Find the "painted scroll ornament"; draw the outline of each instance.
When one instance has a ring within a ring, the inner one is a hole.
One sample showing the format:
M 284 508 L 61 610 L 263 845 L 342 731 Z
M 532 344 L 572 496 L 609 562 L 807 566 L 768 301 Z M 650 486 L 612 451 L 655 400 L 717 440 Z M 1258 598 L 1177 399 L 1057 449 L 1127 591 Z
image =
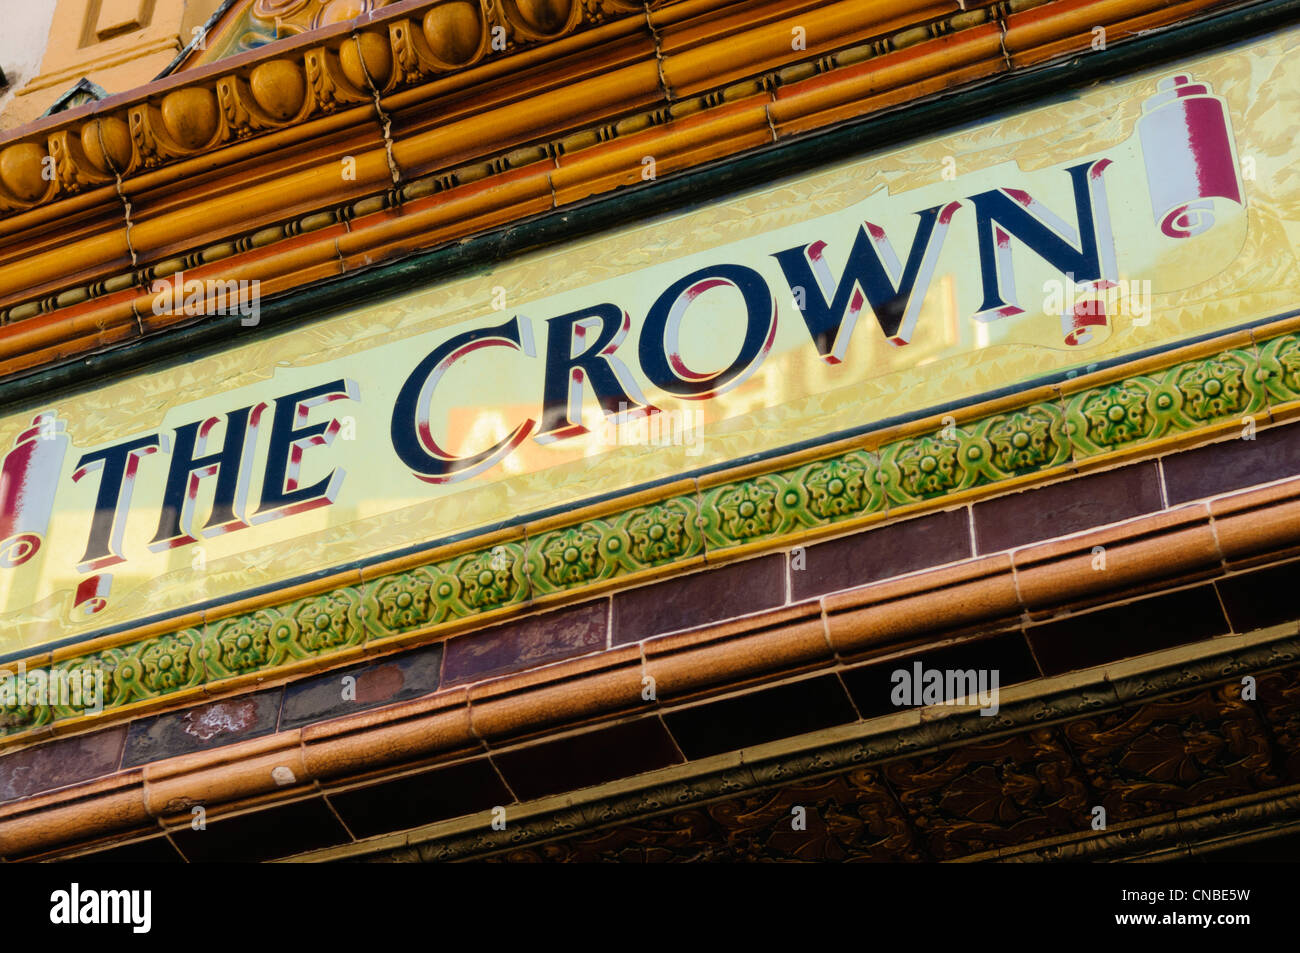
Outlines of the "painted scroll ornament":
M 1078 347 L 1099 343 L 1109 336 L 1110 326 L 1104 301 L 1088 300 L 1074 305 L 1067 311 L 1061 315 L 1062 340 L 1067 347 Z
M 1148 195 L 1159 234 L 1170 240 L 1157 250 L 1159 279 L 1155 294 L 1177 293 L 1201 284 L 1238 257 L 1246 237 L 1245 198 L 1240 181 L 1229 112 L 1223 98 L 1213 95 L 1208 83 L 1195 81 L 1186 73 L 1160 78 L 1156 93 L 1145 100 L 1136 130 L 1145 169 Z M 1066 347 L 1093 345 L 1106 338 L 1117 316 L 1139 327 L 1151 322 L 1151 280 L 1096 281 L 1061 312 L 1061 330 Z
M 0 568 L 15 568 L 31 560 L 40 549 L 52 515 L 58 481 L 69 442 L 64 423 L 53 413 L 42 413 L 34 417 L 31 428 L 20 434 L 0 467 Z
M 106 607 L 111 590 L 113 578 L 112 574 L 95 574 L 82 580 L 78 586 L 75 594 L 73 608 L 81 611 L 82 615 L 92 615 L 99 612 Z
M 1184 239 L 1199 235 L 1215 224 L 1215 199 L 1230 202 L 1239 207 L 1243 204 L 1227 111 L 1222 99 L 1211 94 L 1208 83 L 1194 83 L 1189 75 L 1181 74 L 1159 80 L 1157 94 L 1144 102 L 1144 113 L 1138 123 L 1155 220 L 1165 237 Z

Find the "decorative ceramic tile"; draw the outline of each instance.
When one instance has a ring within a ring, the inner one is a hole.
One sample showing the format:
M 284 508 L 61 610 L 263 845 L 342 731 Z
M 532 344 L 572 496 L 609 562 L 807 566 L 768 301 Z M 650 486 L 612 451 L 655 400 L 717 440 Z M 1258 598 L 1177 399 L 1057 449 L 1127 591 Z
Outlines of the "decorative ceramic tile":
M 694 496 L 678 496 L 606 518 L 589 520 L 567 527 L 543 532 L 528 539 L 527 570 L 535 597 L 567 591 L 673 564 L 685 564 L 702 554 L 703 544 Z

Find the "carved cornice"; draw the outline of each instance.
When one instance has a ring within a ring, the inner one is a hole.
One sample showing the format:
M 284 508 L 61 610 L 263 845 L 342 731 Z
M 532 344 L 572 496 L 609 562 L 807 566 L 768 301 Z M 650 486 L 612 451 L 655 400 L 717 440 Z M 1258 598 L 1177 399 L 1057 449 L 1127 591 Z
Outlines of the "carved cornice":
M 1225 646 L 1207 645 L 1007 689 L 999 713 L 987 718 L 973 708 L 933 706 L 766 745 L 562 797 L 515 806 L 507 830 L 494 830 L 481 814 L 322 852 L 319 859 L 449 860 L 539 848 L 546 842 L 661 815 L 678 815 L 737 797 L 765 799 L 773 792 L 795 791 L 795 803 L 812 804 L 821 780 L 849 771 L 863 790 L 880 788 L 886 775 L 909 811 L 929 812 L 932 802 L 909 800 L 908 788 L 932 786 L 940 775 L 959 785 L 966 767 L 991 760 L 1007 767 L 1010 778 L 1043 770 L 1041 790 L 1060 820 L 1062 806 L 1075 821 L 1069 835 L 1046 841 L 1032 822 L 1014 842 L 1061 851 L 1061 844 L 1096 840 L 1102 846 L 1159 812 L 1160 801 L 1205 804 L 1239 793 L 1243 783 L 1285 795 L 1300 756 L 1295 726 L 1300 646 L 1293 626 Z M 522 734 L 661 712 L 698 697 L 694 689 L 661 696 L 647 705 L 640 692 L 646 663 L 635 645 L 495 681 L 478 689 L 458 688 L 380 709 L 166 760 L 0 806 L 0 841 L 8 858 L 66 850 L 132 830 L 189 825 L 191 805 L 204 804 L 214 818 L 348 786 L 360 775 L 372 780 L 410 765 L 455 760 L 469 752 L 510 748 Z M 745 683 L 773 660 L 772 643 L 804 639 L 788 617 L 780 628 L 726 633 L 714 646 L 693 637 L 667 639 L 696 649 L 649 665 L 660 685 L 685 687 L 704 669 L 726 680 L 728 669 L 743 668 Z M 979 819 L 973 825 L 951 812 L 931 833 L 930 855 L 977 854 L 979 839 L 997 838 L 998 824 Z M 1181 745 L 1195 743 L 1199 767 L 1174 781 L 1147 775 L 1144 758 L 1166 765 L 1194 756 Z M 1129 739 L 1161 738 L 1118 776 L 1098 766 L 1126 750 Z M 1256 676 L 1263 708 L 1262 719 L 1239 696 L 1243 674 Z M 1114 816 L 1108 833 L 1086 829 L 1094 797 Z M 882 837 L 873 823 L 872 838 L 893 859 L 905 859 L 907 838 Z M 1266 755 L 1269 734 L 1293 766 L 1279 770 Z M 288 767 L 296 783 L 285 789 L 272 775 L 274 766 Z M 1000 799 L 1024 794 L 994 785 L 979 796 Z M 1068 778 L 1090 770 L 1092 798 Z M 913 770 L 927 759 L 948 759 L 945 771 Z M 1238 780 L 1225 786 L 1219 764 L 1205 760 L 1212 751 Z M 1223 745 L 1205 747 L 1205 731 L 1223 732 Z M 1078 755 L 1067 754 L 1058 741 L 1067 733 Z M 953 825 L 966 832 L 956 840 L 942 830 Z M 774 818 L 789 826 L 788 804 Z
M 506 57 L 537 45 L 572 36 L 609 20 L 645 12 L 641 4 L 624 0 L 500 0 L 429 0 L 363 12 L 355 21 L 331 22 L 330 5 L 262 0 L 259 12 L 295 11 L 286 22 L 290 32 L 313 32 L 306 40 L 274 44 L 253 54 L 171 77 L 140 92 L 117 95 L 88 110 L 77 110 L 15 131 L 0 139 L 0 219 L 193 157 L 215 153 L 224 147 L 338 112 L 451 73 L 470 70 L 491 56 Z
M 498 831 L 486 811 L 299 856 L 290 860 L 442 861 L 487 858 L 499 860 L 985 860 L 1020 861 L 1173 859 L 1296 829 L 1300 769 L 1300 645 L 1292 626 L 1223 648 L 1207 644 L 1009 689 L 997 717 L 984 717 L 972 708 L 932 706 L 791 738 L 539 800 L 511 804 L 509 827 Z M 158 762 L 0 806 L 0 852 L 10 859 L 66 857 L 70 851 L 116 846 L 123 840 L 188 828 L 194 804 L 220 819 L 311 797 L 345 795 L 435 761 L 455 761 L 474 751 L 512 749 L 511 735 L 555 724 L 556 715 L 591 714 L 593 695 L 637 696 L 640 670 L 631 646 L 614 662 L 569 665 L 559 680 L 521 674 L 479 696 L 464 689 Z M 809 827 L 791 835 L 791 806 L 803 807 Z M 1253 678 L 1257 699 L 1242 697 L 1246 674 Z M 1104 829 L 1093 827 L 1099 805 L 1106 810 Z M 600 683 L 574 681 L 575 666 Z M 288 789 L 277 783 L 287 770 L 295 781 Z M 478 727 L 490 723 L 498 730 L 481 736 Z
M 1197 0 L 1171 7 L 1155 0 L 1090 5 L 1076 0 L 1013 0 L 954 13 L 946 2 L 754 4 L 751 0 L 701 0 L 649 5 L 575 3 L 551 40 L 521 8 L 485 4 L 476 15 L 451 13 L 454 3 L 407 0 L 345 25 L 323 28 L 30 127 L 0 148 L 10 210 L 0 229 L 0 378 L 167 330 L 188 319 L 151 313 L 149 283 L 179 269 L 204 268 L 214 280 L 254 274 L 270 296 L 639 182 L 640 157 L 653 151 L 664 175 L 1000 73 L 1012 72 L 1089 48 L 1091 23 L 1104 14 L 1112 44 L 1221 4 Z M 430 16 L 448 21 L 433 32 L 440 44 L 475 23 L 476 41 L 439 54 L 424 28 Z M 279 254 L 283 239 L 312 231 L 320 237 Z M 791 50 L 791 23 L 807 31 L 807 50 Z M 506 50 L 493 50 L 490 25 L 505 29 Z M 355 161 L 355 179 L 338 175 L 343 160 Z M 54 169 L 53 183 L 39 178 L 40 169 Z M 349 249 L 335 247 L 342 230 Z

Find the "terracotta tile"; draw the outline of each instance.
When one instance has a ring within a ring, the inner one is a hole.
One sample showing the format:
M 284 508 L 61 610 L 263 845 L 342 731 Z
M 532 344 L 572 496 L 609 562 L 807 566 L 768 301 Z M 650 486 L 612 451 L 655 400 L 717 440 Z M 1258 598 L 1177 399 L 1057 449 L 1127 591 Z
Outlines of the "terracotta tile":
M 1197 499 L 1300 474 L 1300 425 L 1288 425 L 1258 431 L 1254 440 L 1230 440 L 1170 455 L 1161 460 L 1168 499 L 1171 505 L 1189 500 Z
M 1156 463 L 1144 463 L 1072 479 L 1041 488 L 996 498 L 974 504 L 973 513 L 977 550 L 981 554 L 995 552 L 1120 521 L 1162 508 L 1159 475 Z
M 488 109 L 471 112 L 429 130 L 396 132 L 393 154 L 398 166 L 413 177 L 437 169 L 452 167 L 518 144 L 541 139 L 563 129 L 571 129 L 595 116 L 631 111 L 658 102 L 662 94 L 658 62 L 642 60 L 617 70 L 617 81 L 610 75 L 586 78 Z
M 495 755 L 495 761 L 510 787 L 522 801 L 620 779 L 682 762 L 682 758 L 658 719 L 652 717 L 543 744 L 535 745 Z
M 772 136 L 765 109 L 769 99 L 765 92 L 732 104 L 669 123 L 667 127 L 653 126 L 644 132 L 622 137 L 561 157 L 558 168 L 551 176 L 558 204 L 568 204 L 594 194 L 612 191 L 619 187 L 638 184 L 643 181 L 643 157 L 653 154 L 658 176 L 702 165 L 711 160 L 770 143 Z
M 144 765 L 146 807 L 152 816 L 162 819 L 180 814 L 188 818 L 191 807 L 196 804 L 221 805 L 267 795 L 286 799 L 314 779 L 307 773 L 299 731 L 289 731 L 169 758 Z
M 234 742 L 258 737 L 275 731 L 280 709 L 282 689 L 240 696 L 132 722 L 129 727 L 122 767 L 131 767 L 178 755 L 222 746 Z
M 657 700 L 679 702 L 701 692 L 724 690 L 745 682 L 789 676 L 805 670 L 825 667 L 833 661 L 818 603 L 811 601 L 654 639 L 644 645 L 644 674 L 655 679 Z
M 188 824 L 171 832 L 173 840 L 190 862 L 259 862 L 309 850 L 342 844 L 350 840 L 347 833 L 321 797 L 224 819 L 210 817 L 204 830 L 193 830 Z
M 666 713 L 663 718 L 687 759 L 695 759 L 789 737 L 856 720 L 857 715 L 837 677 L 825 675 L 721 701 Z
M 432 646 L 390 657 L 371 664 L 353 666 L 287 686 L 279 726 L 282 730 L 415 698 L 435 691 L 439 688 L 443 646 L 438 644 Z M 354 679 L 355 697 L 347 700 L 343 698 L 345 676 Z
M 1222 564 L 1215 535 L 1209 523 L 1207 504 L 1197 504 L 1156 513 L 1126 524 L 1024 547 L 1015 553 L 1018 586 L 1022 602 L 1032 616 L 1048 617 L 1089 604 L 1111 602 L 1222 573 Z
M 389 782 L 329 795 L 328 799 L 353 834 L 358 838 L 413 828 L 443 819 L 467 815 L 512 802 L 513 798 L 488 760 L 481 758 L 448 767 L 408 776 Z
M 608 600 L 600 600 L 507 623 L 450 640 L 446 645 L 445 682 L 451 684 L 485 678 L 494 675 L 541 665 L 601 649 L 606 646 L 609 609 Z
M 625 31 L 602 28 L 604 42 L 567 58 L 562 69 L 557 69 L 554 49 L 545 45 L 513 53 L 508 59 L 485 63 L 478 74 L 481 80 L 495 72 L 494 81 L 465 84 L 465 74 L 453 75 L 387 97 L 391 135 L 397 143 L 450 126 L 459 141 L 447 144 L 443 167 L 486 154 L 500 146 L 516 146 L 573 126 L 573 121 L 635 111 L 658 103 L 663 95 L 656 71 L 644 69 L 655 62 L 654 42 L 642 24 L 629 24 L 638 36 L 627 36 Z M 410 164 L 410 155 L 398 155 L 399 166 L 411 177 L 424 169 Z M 518 107 L 533 106 L 534 117 L 526 123 L 526 113 Z M 609 87 L 606 97 L 599 97 L 602 77 Z M 530 96 L 520 97 L 518 89 L 527 89 Z M 490 122 L 499 115 L 506 123 Z M 499 82 L 503 73 L 512 81 Z M 566 118 L 563 111 L 577 109 Z M 563 110 L 554 107 L 557 102 L 563 103 Z M 570 102 L 562 101 L 567 91 Z
M 959 509 L 908 520 L 808 547 L 804 552 L 805 569 L 798 569 L 793 558 L 791 564 L 792 597 L 796 601 L 971 557 L 971 538 L 967 510 Z
M 667 84 L 681 96 L 823 53 L 833 48 L 858 43 L 953 9 L 953 5 L 936 0 L 920 3 L 825 3 L 804 5 L 795 16 L 776 22 L 756 22 L 755 11 L 742 7 L 728 15 L 707 18 L 668 31 L 661 41 L 664 52 L 664 73 Z M 808 50 L 795 50 L 790 41 L 794 26 L 806 29 Z M 777 9 L 767 15 L 776 16 Z
M 320 779 L 336 778 L 434 757 L 449 759 L 459 754 L 483 750 L 483 743 L 471 732 L 467 689 L 461 688 L 437 693 L 377 710 L 305 726 L 301 730 L 304 762 L 309 776 Z
M 1292 479 L 1269 486 L 1242 491 L 1214 499 L 1205 504 L 1211 513 L 1216 538 L 1226 563 L 1236 568 L 1244 568 L 1248 565 L 1273 562 L 1295 555 L 1300 547 L 1300 480 Z
M 119 767 L 128 726 L 122 725 L 104 731 L 57 740 L 0 757 L 0 803 L 109 774 Z
M 632 645 L 559 662 L 552 665 L 515 674 L 508 678 L 479 682 L 467 687 L 470 703 L 470 719 L 475 736 L 495 746 L 507 738 L 514 739 L 551 730 L 563 725 L 577 727 L 590 721 L 607 719 L 618 713 L 639 711 L 647 705 L 642 695 L 642 661 L 639 646 Z
M 38 794 L 0 806 L 0 854 L 9 859 L 37 855 L 85 840 L 88 825 L 92 826 L 95 834 L 104 837 L 141 831 L 153 824 L 146 808 L 142 772 L 138 770 L 129 770 L 81 783 L 72 789 Z
M 823 598 L 829 639 L 838 657 L 847 658 L 879 652 L 894 644 L 907 644 L 929 635 L 954 635 L 962 632 L 1004 627 L 1000 623 L 1020 617 L 1021 609 L 1009 553 L 969 560 L 915 575 L 829 595 Z
M 1026 633 L 1040 667 L 1049 676 L 1202 640 L 1226 633 L 1230 629 L 1212 585 L 1204 585 L 1195 588 L 1148 598 L 1121 606 L 1078 615 L 1062 620 L 1029 627 Z
M 1298 619 L 1300 610 L 1296 602 L 1296 594 L 1300 587 L 1300 560 L 1281 565 L 1248 572 L 1218 580 L 1215 584 L 1232 625 L 1233 631 L 1245 632 Z
M 745 561 L 721 568 L 672 579 L 614 595 L 613 632 L 615 645 L 625 644 L 668 632 L 685 629 L 782 605 L 786 603 L 785 555 L 774 555 Z
M 964 30 L 867 60 L 862 63 L 828 71 L 808 79 L 779 87 L 771 115 L 782 137 L 882 110 L 887 107 L 951 88 L 1009 68 L 1001 54 L 1000 31 L 995 23 Z
M 895 713 L 902 708 L 918 707 L 910 704 L 896 706 L 892 700 L 895 683 L 893 672 L 902 669 L 911 672 L 915 662 L 922 662 L 923 669 L 997 671 L 999 689 L 1039 677 L 1039 673 L 1023 634 L 1017 631 L 937 649 L 931 649 L 851 669 L 842 673 L 843 681 L 863 718 Z

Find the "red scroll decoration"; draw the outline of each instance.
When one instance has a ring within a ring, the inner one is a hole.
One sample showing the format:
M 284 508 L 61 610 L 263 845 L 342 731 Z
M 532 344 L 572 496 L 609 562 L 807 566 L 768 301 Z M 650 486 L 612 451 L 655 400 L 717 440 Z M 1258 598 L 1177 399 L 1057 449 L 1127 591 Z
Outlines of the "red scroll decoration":
M 63 421 L 58 420 L 55 413 L 40 413 L 33 419 L 31 428 L 20 434 L 0 467 L 0 568 L 14 568 L 28 561 L 39 551 L 53 511 L 55 493 L 69 441 Z
M 74 601 L 74 608 L 81 608 L 85 615 L 89 615 L 99 612 L 107 605 L 112 585 L 113 578 L 112 574 L 97 574 L 82 580 L 76 591 Z
M 1109 325 L 1105 301 L 1093 299 L 1086 299 L 1076 303 L 1060 317 L 1064 342 L 1067 346 L 1076 347 L 1092 343 L 1094 336 L 1093 328 L 1105 328 Z M 1097 286 L 1101 289 L 1113 287 L 1114 282 L 1102 282 Z
M 1186 74 L 1160 79 L 1157 93 L 1145 101 L 1138 125 L 1155 221 L 1164 235 L 1182 240 L 1202 233 L 1214 224 L 1214 200 L 1219 199 L 1243 205 L 1225 102 L 1212 94 L 1207 83 L 1196 83 Z

